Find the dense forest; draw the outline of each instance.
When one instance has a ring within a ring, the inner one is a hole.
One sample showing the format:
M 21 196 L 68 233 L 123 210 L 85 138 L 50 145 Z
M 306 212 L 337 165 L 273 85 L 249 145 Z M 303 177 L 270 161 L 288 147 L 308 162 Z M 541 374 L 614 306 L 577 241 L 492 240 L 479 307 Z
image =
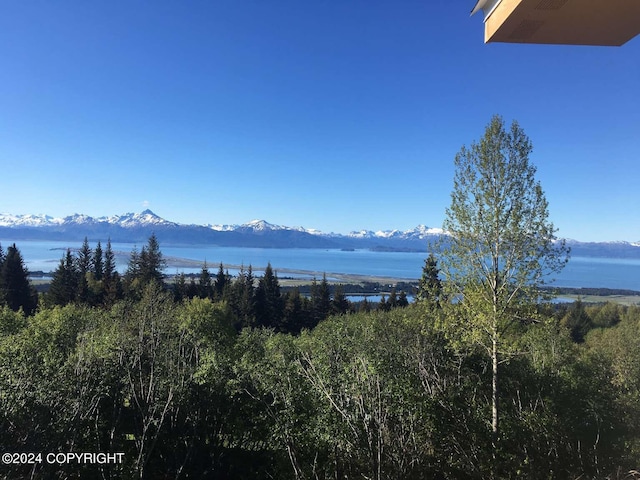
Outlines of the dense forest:
M 37 293 L 30 284 L 22 257 L 15 244 L 0 252 L 0 444 L 3 478 L 278 479 L 370 479 L 374 480 L 471 479 L 639 479 L 640 458 L 640 306 L 557 304 L 547 302 L 546 276 L 561 270 L 570 257 L 567 245 L 555 238 L 544 193 L 527 158 L 533 146 L 515 121 L 508 129 L 498 115 L 491 120 L 482 139 L 457 153 L 451 205 L 445 215 L 446 244 L 427 259 L 412 303 L 401 290 L 376 304 L 350 304 L 342 287 L 315 280 L 304 293 L 296 289 L 283 292 L 270 264 L 258 279 L 249 266 L 233 278 L 221 266 L 213 276 L 205 264 L 197 279 L 180 276 L 169 283 L 163 274 L 165 263 L 156 237 L 152 235 L 141 251 L 133 250 L 125 273 L 117 273 L 110 242 L 91 248 L 87 240 L 77 254 L 64 254 L 46 293 Z M 111 454 L 114 461 L 91 461 L 96 453 Z
M 530 320 L 511 330 L 505 343 L 500 396 L 502 411 L 499 451 L 491 449 L 491 395 L 490 356 L 474 342 L 461 337 L 447 317 L 456 313 L 440 304 L 445 293 L 434 256 L 427 259 L 415 303 L 364 309 L 357 313 L 337 288 L 331 292 L 325 280 L 315 283 L 305 297 L 294 291 L 281 294 L 277 276 L 269 267 L 261 278 L 253 278 L 250 267 L 233 278 L 221 270 L 212 276 L 204 265 L 198 280 L 164 283 L 162 254 L 153 236 L 140 252 L 132 252 L 128 270 L 121 276 L 115 271 L 109 245 L 90 249 L 87 242 L 77 254 L 65 253 L 37 307 L 18 248 L 11 246 L 2 254 L 0 272 L 2 307 L 0 311 L 0 447 L 3 452 L 122 452 L 122 463 L 46 463 L 1 465 L 3 478 L 373 478 L 378 479 L 475 478 L 632 478 L 640 459 L 640 308 L 615 305 L 538 305 Z

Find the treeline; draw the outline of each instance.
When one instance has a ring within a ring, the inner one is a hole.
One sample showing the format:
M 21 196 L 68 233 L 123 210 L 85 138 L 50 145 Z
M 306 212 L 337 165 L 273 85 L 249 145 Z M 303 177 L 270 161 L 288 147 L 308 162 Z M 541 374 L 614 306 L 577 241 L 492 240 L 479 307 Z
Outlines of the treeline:
M 342 313 L 325 279 L 315 285 L 315 297 L 278 295 L 278 280 L 269 267 L 262 278 L 254 279 L 250 267 L 234 279 L 221 269 L 211 277 L 205 265 L 198 280 L 162 284 L 163 258 L 154 238 L 139 252 L 133 252 L 126 272 L 111 279 L 104 250 L 98 258 L 97 247 L 73 258 L 68 270 L 66 253 L 54 277 L 74 271 L 67 304 L 57 304 L 51 291 L 43 297 L 37 310 L 15 309 L 5 299 L 0 310 L 0 451 L 5 452 L 123 452 L 123 463 L 0 465 L 2 478 L 93 478 L 330 479 L 343 478 L 400 479 L 521 478 L 544 479 L 587 478 L 633 478 L 640 461 L 640 308 L 615 305 L 532 306 L 529 316 L 513 326 L 505 336 L 499 401 L 502 409 L 499 449 L 491 449 L 491 359 L 486 350 L 458 332 L 456 325 L 466 317 L 462 304 L 446 300 L 434 257 L 426 260 L 416 302 L 406 307 Z M 300 320 L 286 326 L 287 303 L 300 301 Z M 90 258 L 81 281 L 79 258 Z M 9 248 L 0 270 L 5 271 Z
M 220 264 L 217 273 L 213 276 L 205 263 L 198 275 L 188 277 L 183 273 L 174 277 L 171 282 L 167 282 L 163 272 L 167 266 L 156 238 L 153 234 L 140 252 L 135 249 L 131 253 L 127 268 L 122 276 L 116 271 L 113 252 L 109 241 L 103 253 L 100 242 L 92 251 L 86 238 L 76 256 L 68 249 L 55 271 L 47 293 L 42 297 L 44 305 L 50 306 L 74 303 L 108 308 L 118 301 L 125 299 L 138 300 L 145 285 L 155 282 L 170 293 L 176 302 L 194 298 L 209 299 L 215 302 L 226 302 L 233 316 L 235 329 L 239 330 L 246 327 L 264 327 L 287 333 L 297 333 L 304 329 L 311 329 L 321 320 L 332 314 L 343 314 L 356 308 L 347 299 L 341 287 L 331 287 L 324 276 L 320 282 L 314 280 L 304 293 L 294 288 L 282 293 L 277 275 L 269 263 L 261 277 L 256 277 L 250 264 L 233 277 Z
M 176 302 L 197 297 L 227 303 L 235 319 L 234 324 L 237 330 L 247 327 L 268 327 L 284 333 L 298 333 L 303 329 L 311 329 L 321 320 L 332 314 L 342 314 L 362 310 L 388 309 L 409 304 L 404 290 L 397 293 L 395 287 L 378 302 L 349 302 L 343 285 L 330 285 L 324 275 L 320 282 L 314 279 L 311 284 L 282 290 L 277 276 L 269 263 L 261 277 L 256 277 L 250 265 L 233 278 L 220 263 L 217 273 L 213 276 L 205 263 L 198 275 L 177 274 L 169 283 L 163 273 L 166 266 L 157 238 L 153 234 L 139 252 L 136 248 L 131 253 L 126 271 L 121 276 L 116 269 L 115 256 L 109 240 L 104 250 L 100 241 L 92 250 L 86 237 L 81 248 L 75 253 L 67 249 L 54 272 L 46 293 L 40 296 L 41 305 L 47 307 L 57 305 L 62 306 L 72 303 L 107 308 L 124 299 L 139 299 L 142 287 L 153 280 L 172 293 Z M 26 286 L 24 294 L 9 304 L 14 311 L 21 307 L 28 316 L 35 311 L 38 301 L 38 295 L 28 287 L 28 273 L 14 244 L 10 249 L 11 258 L 20 257 L 20 262 L 7 262 L 7 268 L 14 263 L 20 264 L 18 276 Z

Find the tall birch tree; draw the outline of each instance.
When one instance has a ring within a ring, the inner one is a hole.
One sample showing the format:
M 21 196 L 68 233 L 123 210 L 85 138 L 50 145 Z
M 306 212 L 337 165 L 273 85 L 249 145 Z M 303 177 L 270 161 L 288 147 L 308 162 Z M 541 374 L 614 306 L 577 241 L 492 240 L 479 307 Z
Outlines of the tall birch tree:
M 508 129 L 500 116 L 493 116 L 479 142 L 463 147 L 455 157 L 455 175 L 450 207 L 446 211 L 444 228 L 448 235 L 441 258 L 441 266 L 456 312 L 458 331 L 486 350 L 491 359 L 492 383 L 492 445 L 495 459 L 499 438 L 499 366 L 503 358 L 506 336 L 510 329 L 526 321 L 529 316 L 530 306 L 538 302 L 542 294 L 540 287 L 546 283 L 549 276 L 560 271 L 568 260 L 568 250 L 563 242 L 556 239 L 554 225 L 549 219 L 548 203 L 540 184 L 535 178 L 536 168 L 528 161 L 533 145 L 515 120 Z

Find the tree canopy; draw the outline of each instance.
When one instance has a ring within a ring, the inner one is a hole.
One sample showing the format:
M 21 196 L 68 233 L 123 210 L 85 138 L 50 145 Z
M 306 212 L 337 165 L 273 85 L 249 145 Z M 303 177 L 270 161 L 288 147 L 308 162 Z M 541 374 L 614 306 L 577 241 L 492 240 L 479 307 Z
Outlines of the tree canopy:
M 492 358 L 492 425 L 494 453 L 499 432 L 498 393 L 498 370 L 503 338 L 509 329 L 520 322 L 526 322 L 531 313 L 531 306 L 536 304 L 544 292 L 539 288 L 545 283 L 548 276 L 558 272 L 568 262 L 568 251 L 563 242 L 556 240 L 554 225 L 549 219 L 548 203 L 540 184 L 535 178 L 536 168 L 529 160 L 533 144 L 515 120 L 508 129 L 500 116 L 493 116 L 479 142 L 472 143 L 470 147 L 463 146 L 455 158 L 455 174 L 450 206 L 446 211 L 444 230 L 449 234 L 441 258 L 442 270 L 446 278 L 450 297 L 459 300 L 458 313 L 448 318 L 458 318 L 459 333 L 469 335 L 476 343 L 484 347 Z

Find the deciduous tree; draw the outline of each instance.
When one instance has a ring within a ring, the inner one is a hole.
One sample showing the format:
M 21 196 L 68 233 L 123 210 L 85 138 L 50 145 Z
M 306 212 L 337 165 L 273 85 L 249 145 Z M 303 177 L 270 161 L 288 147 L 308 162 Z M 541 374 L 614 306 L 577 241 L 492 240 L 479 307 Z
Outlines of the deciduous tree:
M 457 316 L 462 332 L 467 333 L 470 339 L 485 348 L 492 361 L 492 440 L 494 453 L 499 436 L 499 368 L 503 338 L 510 327 L 525 319 L 527 306 L 537 302 L 542 294 L 540 287 L 547 276 L 561 270 L 568 260 L 568 251 L 563 242 L 556 242 L 554 225 L 549 219 L 548 204 L 541 186 L 535 177 L 536 169 L 529 161 L 532 144 L 516 121 L 508 129 L 500 116 L 494 116 L 480 141 L 468 147 L 463 146 L 455 158 L 455 175 L 450 207 L 446 211 L 444 227 L 449 236 L 441 258 L 442 268 L 452 297 L 460 301 L 456 307 L 464 313 Z

